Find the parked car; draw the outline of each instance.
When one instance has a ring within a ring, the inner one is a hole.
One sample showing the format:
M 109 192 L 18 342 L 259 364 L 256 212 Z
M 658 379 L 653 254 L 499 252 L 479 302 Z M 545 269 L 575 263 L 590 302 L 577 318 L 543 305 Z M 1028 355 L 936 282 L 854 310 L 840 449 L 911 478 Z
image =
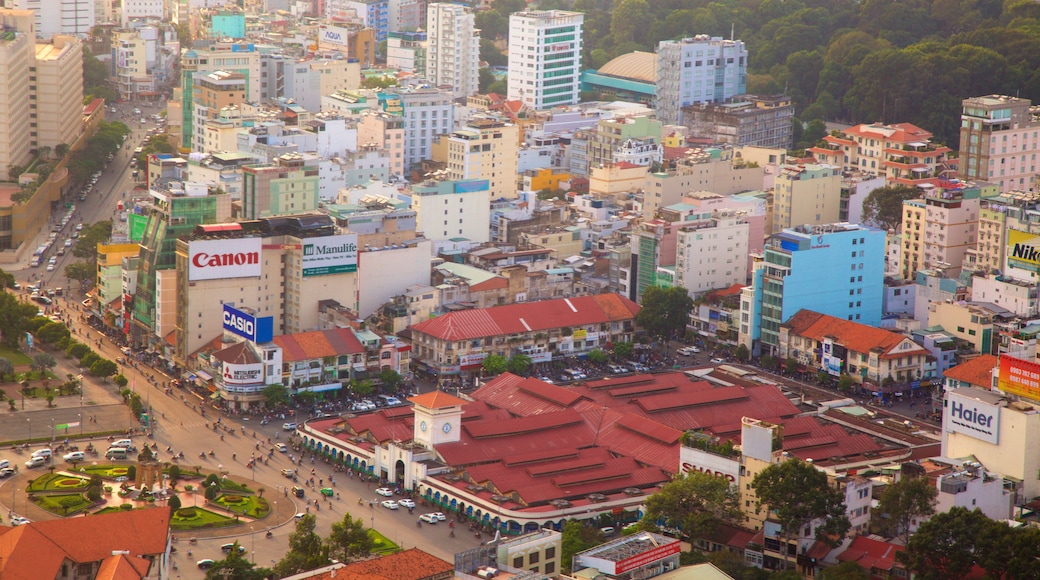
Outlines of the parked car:
M 283 430 L 287 431 L 291 431 L 295 430 L 297 426 L 296 423 L 292 422 L 285 422 L 282 426 Z
M 382 507 L 393 510 L 398 510 L 399 505 L 396 501 L 392 500 L 386 500 L 381 503 Z
M 724 364 L 725 362 L 723 359 L 719 358 L 711 358 L 709 362 L 712 364 Z
M 376 494 L 381 496 L 388 497 L 393 497 L 393 492 L 391 489 L 383 487 L 385 488 L 379 488 L 375 490 Z
M 432 514 L 423 514 L 419 516 L 419 520 L 425 522 L 429 524 L 435 524 L 440 520 Z
M 446 521 L 446 515 L 441 512 L 433 512 L 431 515 L 435 517 L 440 521 Z
M 30 469 L 33 468 L 40 467 L 46 464 L 47 460 L 46 458 L 38 456 L 32 457 L 27 461 L 25 462 L 25 466 Z
M 0 479 L 5 478 L 12 476 L 17 473 L 14 469 L 10 468 L 0 468 Z
M 29 519 L 21 516 L 11 516 L 11 522 L 12 526 L 18 526 L 27 524 L 32 522 Z
M 80 462 L 85 460 L 85 456 L 84 452 L 74 451 L 64 455 L 63 458 L 66 462 Z
M 211 559 L 202 559 L 197 562 L 197 567 L 204 570 L 211 568 L 215 563 L 215 561 Z
M 407 498 L 403 498 L 405 499 L 398 500 L 399 505 L 406 508 L 415 508 L 416 504 L 413 500 Z
M 53 454 L 52 450 L 48 448 L 44 448 L 33 452 L 31 455 L 33 457 L 42 457 L 46 459 L 50 459 Z

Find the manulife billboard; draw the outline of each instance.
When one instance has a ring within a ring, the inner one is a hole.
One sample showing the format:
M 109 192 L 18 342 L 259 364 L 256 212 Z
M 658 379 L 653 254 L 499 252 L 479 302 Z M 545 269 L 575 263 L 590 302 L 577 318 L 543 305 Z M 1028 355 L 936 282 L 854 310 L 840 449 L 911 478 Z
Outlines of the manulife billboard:
M 302 276 L 306 277 L 351 272 L 356 272 L 358 251 L 357 234 L 339 235 L 304 239 L 302 246 Z

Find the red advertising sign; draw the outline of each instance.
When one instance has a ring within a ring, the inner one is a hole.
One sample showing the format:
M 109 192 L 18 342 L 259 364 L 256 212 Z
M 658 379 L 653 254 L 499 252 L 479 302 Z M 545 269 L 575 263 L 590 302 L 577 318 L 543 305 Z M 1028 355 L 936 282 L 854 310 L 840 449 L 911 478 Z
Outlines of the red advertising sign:
M 680 542 L 677 540 L 663 545 L 619 561 L 615 565 L 615 569 L 612 575 L 619 575 L 632 570 L 671 556 L 676 555 L 680 553 Z
M 998 381 L 998 388 L 1005 392 L 1040 401 L 1040 365 L 1030 361 L 1001 354 Z

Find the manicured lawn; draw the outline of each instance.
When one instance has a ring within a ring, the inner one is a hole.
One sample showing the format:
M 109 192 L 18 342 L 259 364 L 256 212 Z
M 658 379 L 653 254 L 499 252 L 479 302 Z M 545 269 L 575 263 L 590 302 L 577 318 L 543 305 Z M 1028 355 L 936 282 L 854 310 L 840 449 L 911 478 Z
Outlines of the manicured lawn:
M 128 472 L 128 466 L 122 465 L 90 465 L 86 466 L 80 466 L 75 469 L 76 473 L 83 473 L 88 476 L 95 474 L 99 475 L 103 478 L 110 479 L 114 479 L 121 476 L 126 476 Z
M 62 516 L 90 507 L 92 503 L 86 499 L 83 494 L 49 494 L 35 496 L 32 501 L 40 507 L 48 511 L 57 515 Z
M 61 491 L 79 489 L 86 489 L 89 480 L 85 478 L 59 474 L 46 474 L 36 478 L 32 482 L 26 489 L 27 492 L 52 491 Z
M 101 509 L 93 513 L 93 515 L 112 513 L 116 512 L 131 511 L 126 509 L 121 508 L 118 504 L 114 506 L 109 506 Z M 141 508 L 134 508 L 137 509 L 144 509 L 143 507 Z
M 222 479 L 218 484 L 222 492 L 237 492 L 252 493 L 249 487 L 245 485 L 237 483 L 229 479 Z
M 270 511 L 270 507 L 266 499 L 251 495 L 222 494 L 214 501 L 219 505 L 230 510 L 235 513 L 245 514 L 251 517 L 258 518 L 266 516 Z
M 212 528 L 231 526 L 237 524 L 236 520 L 202 508 L 183 508 L 176 511 L 172 517 L 170 523 L 171 530 L 186 530 Z M 193 515 L 188 516 L 189 513 Z
M 369 528 L 367 531 L 369 535 L 373 540 L 372 555 L 383 555 L 395 553 L 401 550 L 399 546 L 374 529 Z
M 32 359 L 27 355 L 19 351 L 0 346 L 0 357 L 6 358 L 9 361 L 15 366 L 26 365 L 32 364 Z

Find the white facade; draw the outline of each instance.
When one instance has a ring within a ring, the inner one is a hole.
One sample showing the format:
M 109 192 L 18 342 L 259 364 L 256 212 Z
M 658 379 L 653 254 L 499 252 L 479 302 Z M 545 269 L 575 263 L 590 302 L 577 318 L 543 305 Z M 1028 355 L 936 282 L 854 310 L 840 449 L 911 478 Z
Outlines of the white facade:
M 842 189 L 848 192 L 848 216 L 843 216 L 843 221 L 858 224 L 863 224 L 862 213 L 863 203 L 871 191 L 886 186 L 885 177 L 874 174 L 859 174 L 842 179 Z M 878 228 L 877 224 L 870 223 L 865 225 Z
M 722 102 L 734 96 L 746 93 L 747 63 L 747 51 L 743 41 L 699 35 L 695 37 L 660 42 L 657 52 L 656 110 L 659 120 L 666 124 L 682 124 L 681 107 L 697 103 L 711 103 Z
M 434 187 L 424 188 L 428 191 L 413 190 L 411 208 L 417 212 L 417 230 L 422 232 L 426 238 L 433 241 L 448 240 L 454 238 L 464 238 L 477 243 L 485 243 L 490 241 L 490 192 L 487 188 L 476 191 L 463 192 L 449 188 L 456 182 L 441 182 Z
M 584 13 L 557 10 L 544 11 L 529 11 L 514 13 L 510 16 L 508 72 L 508 99 L 522 101 L 528 106 L 538 110 L 577 103 L 579 99 L 583 25 Z
M 710 219 L 690 225 L 683 225 L 678 231 L 675 273 L 675 285 L 684 287 L 691 296 L 696 297 L 715 289 L 720 289 L 747 282 L 750 226 L 744 212 L 723 210 L 712 212 Z
M 121 24 L 125 27 L 131 19 L 142 19 L 147 18 L 164 19 L 164 0 L 122 0 L 122 5 Z
M 358 269 L 364 274 L 357 277 L 357 295 L 358 313 L 363 318 L 370 316 L 381 306 L 394 297 L 405 293 L 408 287 L 417 284 L 427 285 L 430 280 L 430 263 L 433 249 L 430 240 L 420 239 L 410 245 L 399 245 L 395 248 L 368 248 L 358 254 Z
M 56 34 L 79 35 L 89 35 L 96 22 L 95 0 L 7 0 L 0 3 L 4 8 L 33 10 L 35 14 L 35 29 L 37 34 L 41 36 L 50 36 Z
M 396 93 L 400 97 L 403 110 L 404 128 L 404 169 L 418 162 L 431 158 L 431 146 L 436 136 L 449 133 L 453 130 L 453 96 L 451 92 L 432 88 L 405 89 Z
M 1037 287 L 1035 283 L 1027 283 L 1004 276 L 990 274 L 985 276 L 972 276 L 972 299 L 976 301 L 992 303 L 1007 309 L 1024 318 L 1034 318 L 1038 313 Z
M 450 87 L 454 98 L 463 98 L 478 92 L 478 73 L 480 57 L 479 52 L 480 36 L 474 25 L 474 14 L 459 4 L 433 3 L 427 7 L 427 50 L 426 77 L 433 85 L 441 87 Z

